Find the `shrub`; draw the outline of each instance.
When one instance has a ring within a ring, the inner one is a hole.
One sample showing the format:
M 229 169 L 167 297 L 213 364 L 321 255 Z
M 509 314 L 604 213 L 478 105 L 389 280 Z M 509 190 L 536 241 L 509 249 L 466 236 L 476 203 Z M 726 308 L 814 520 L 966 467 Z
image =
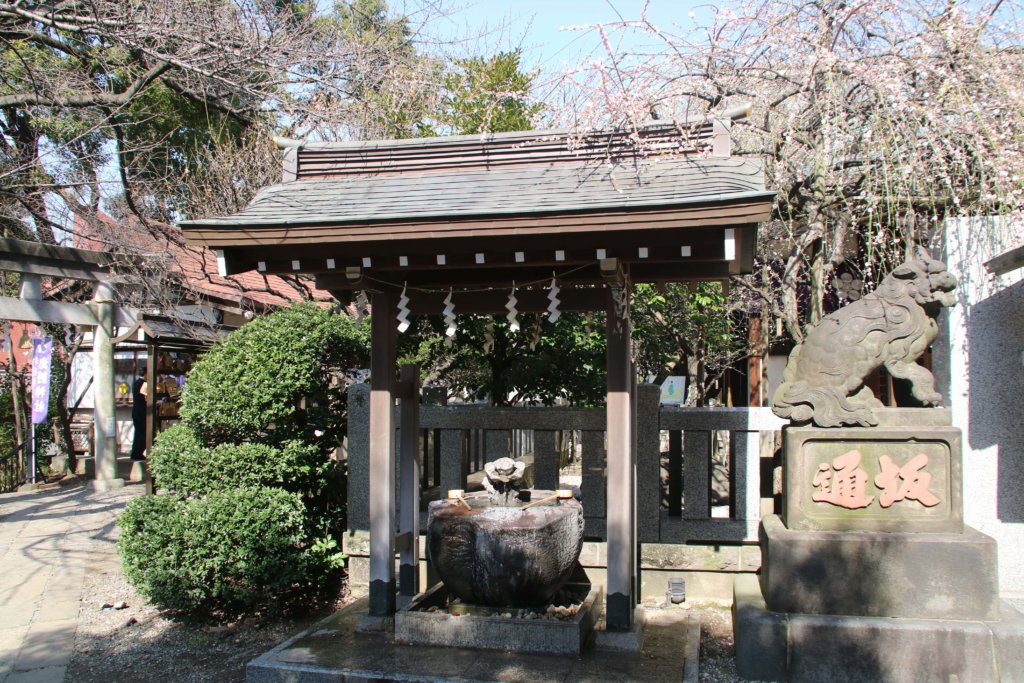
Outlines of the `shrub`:
M 159 607 L 202 613 L 233 612 L 264 606 L 294 588 L 329 588 L 343 560 L 336 539 L 345 526 L 345 467 L 328 456 L 344 434 L 344 383 L 338 377 L 346 368 L 365 365 L 368 355 L 367 330 L 356 329 L 351 320 L 305 304 L 258 319 L 234 333 L 196 362 L 184 386 L 181 411 L 182 422 L 158 435 L 149 459 L 156 483 L 167 495 L 131 500 L 122 517 L 119 549 L 128 579 Z
M 325 444 L 328 449 L 339 442 L 344 433 L 345 401 L 343 383 L 331 380 L 348 368 L 367 366 L 369 354 L 368 326 L 357 327 L 350 317 L 332 314 L 311 304 L 303 304 L 257 319 L 228 336 L 195 363 L 183 390 L 180 415 L 205 443 L 256 441 L 276 445 L 292 439 Z
M 323 554 L 303 544 L 305 510 L 299 495 L 267 487 L 252 487 L 210 492 L 206 497 L 187 499 L 170 495 L 133 498 L 119 520 L 121 535 L 118 546 L 127 577 L 143 594 L 161 607 L 204 614 L 245 610 L 268 601 L 322 573 Z
M 315 445 L 290 440 L 278 447 L 257 443 L 223 443 L 213 447 L 204 447 L 188 424 L 179 423 L 160 434 L 155 441 L 150 459 L 153 474 L 160 487 L 183 495 L 200 496 L 211 491 L 245 487 L 263 486 L 278 487 L 295 492 L 307 492 L 318 487 L 317 476 L 327 465 L 324 457 Z

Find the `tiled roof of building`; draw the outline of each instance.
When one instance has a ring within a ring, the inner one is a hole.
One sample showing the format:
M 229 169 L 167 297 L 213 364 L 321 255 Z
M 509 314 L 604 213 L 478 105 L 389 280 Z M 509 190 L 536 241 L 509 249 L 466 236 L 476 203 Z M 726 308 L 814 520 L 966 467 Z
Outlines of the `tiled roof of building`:
M 321 301 L 332 300 L 330 293 L 315 288 L 310 280 L 301 281 L 295 278 L 252 272 L 223 276 L 218 273 L 216 256 L 207 248 L 185 242 L 177 228 L 163 223 L 151 221 L 148 227 L 140 225 L 136 219 L 129 219 L 129 225 L 119 225 L 112 217 L 101 214 L 99 223 L 91 222 L 80 216 L 76 216 L 74 232 L 74 246 L 102 251 L 124 247 L 126 236 L 131 241 L 129 252 L 145 255 L 167 255 L 172 272 L 178 275 L 179 286 L 204 298 L 217 300 L 240 308 L 262 310 L 284 306 L 296 301 L 311 299 Z

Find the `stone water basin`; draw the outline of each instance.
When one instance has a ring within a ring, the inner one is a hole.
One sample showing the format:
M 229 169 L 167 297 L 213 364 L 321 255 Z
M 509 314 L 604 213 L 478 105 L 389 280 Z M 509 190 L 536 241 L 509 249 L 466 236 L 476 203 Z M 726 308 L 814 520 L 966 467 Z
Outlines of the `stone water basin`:
M 528 607 L 547 605 L 572 574 L 582 548 L 584 521 L 581 504 L 573 499 L 553 501 L 522 510 L 518 502 L 509 506 L 493 504 L 486 493 L 466 495 L 470 510 L 456 500 L 442 500 L 429 503 L 427 526 L 427 555 L 448 591 L 467 603 L 490 606 Z M 550 496 L 555 492 L 534 490 L 531 498 L 536 501 Z

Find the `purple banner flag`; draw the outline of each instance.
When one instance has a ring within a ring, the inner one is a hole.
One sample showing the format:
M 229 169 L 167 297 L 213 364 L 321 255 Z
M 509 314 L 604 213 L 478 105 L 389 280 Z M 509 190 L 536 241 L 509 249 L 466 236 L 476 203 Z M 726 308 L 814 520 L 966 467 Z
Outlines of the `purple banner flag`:
M 40 424 L 45 423 L 47 419 L 50 387 L 51 367 L 51 359 L 53 347 L 53 341 L 51 337 L 33 338 L 32 377 L 32 424 Z

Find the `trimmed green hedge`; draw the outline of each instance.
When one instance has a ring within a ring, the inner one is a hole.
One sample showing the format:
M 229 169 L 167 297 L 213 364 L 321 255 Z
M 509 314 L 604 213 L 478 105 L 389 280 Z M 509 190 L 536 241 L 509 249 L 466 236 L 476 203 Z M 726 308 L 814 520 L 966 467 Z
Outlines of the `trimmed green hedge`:
M 202 499 L 183 499 L 172 495 L 140 497 L 131 500 L 120 520 L 121 535 L 118 546 L 127 578 L 147 597 L 160 607 L 200 613 L 244 610 L 268 601 L 302 583 L 308 574 L 322 569 L 311 564 L 316 558 L 304 550 L 305 528 L 305 510 L 299 495 L 266 486 L 212 492 Z
M 368 330 L 355 327 L 351 320 L 310 305 L 299 305 L 256 320 L 232 334 L 196 362 L 184 385 L 181 410 L 182 422 L 158 435 L 150 455 L 151 472 L 162 495 L 131 499 L 121 517 L 119 548 L 127 578 L 159 607 L 205 614 L 234 613 L 267 605 L 295 589 L 318 589 L 334 585 L 344 557 L 337 549 L 345 521 L 346 477 L 343 465 L 329 458 L 345 431 L 343 370 L 368 364 Z
M 316 486 L 317 475 L 326 463 L 317 446 L 292 440 L 278 447 L 257 443 L 223 443 L 211 448 L 204 447 L 188 424 L 180 423 L 157 435 L 150 458 L 150 466 L 154 477 L 161 487 L 184 495 L 197 496 L 213 491 L 245 487 L 264 486 L 279 487 L 290 491 L 305 492 Z
M 350 317 L 334 315 L 310 304 L 301 304 L 255 320 L 236 331 L 197 361 L 190 373 L 182 394 L 180 416 L 206 444 L 249 441 L 277 444 L 294 439 L 312 442 L 339 443 L 344 433 L 345 404 L 344 386 L 329 381 L 332 373 L 368 365 L 369 343 L 368 325 L 357 327 Z

